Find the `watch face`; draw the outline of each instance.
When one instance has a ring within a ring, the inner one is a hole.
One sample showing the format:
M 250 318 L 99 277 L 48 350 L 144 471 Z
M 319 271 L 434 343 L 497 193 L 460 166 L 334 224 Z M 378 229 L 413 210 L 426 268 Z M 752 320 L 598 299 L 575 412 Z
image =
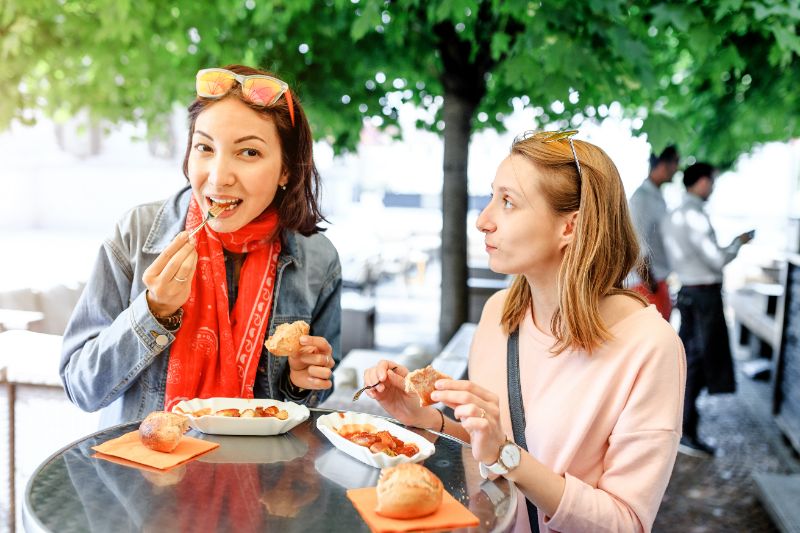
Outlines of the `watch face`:
M 520 448 L 514 444 L 510 443 L 504 446 L 501 451 L 501 458 L 503 462 L 507 468 L 512 469 L 518 466 L 520 462 L 521 457 Z

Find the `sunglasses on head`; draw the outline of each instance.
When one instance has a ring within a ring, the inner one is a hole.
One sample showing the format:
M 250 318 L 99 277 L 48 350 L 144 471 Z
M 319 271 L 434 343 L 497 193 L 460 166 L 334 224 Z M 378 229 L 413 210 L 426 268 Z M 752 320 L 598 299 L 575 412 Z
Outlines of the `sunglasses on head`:
M 572 139 L 572 137 L 578 133 L 578 130 L 546 131 L 536 132 L 532 129 L 523 133 L 514 140 L 514 144 L 529 139 L 545 143 L 567 140 L 571 149 L 578 173 L 579 180 L 582 180 L 582 173 L 580 164 Z
M 274 77 L 263 75 L 241 75 L 226 69 L 218 68 L 210 68 L 198 71 L 196 78 L 196 92 L 198 96 L 211 99 L 218 99 L 223 97 L 238 83 L 241 87 L 242 96 L 245 101 L 257 106 L 268 107 L 274 105 L 284 94 L 288 105 L 292 127 L 295 123 L 293 102 L 288 84 Z

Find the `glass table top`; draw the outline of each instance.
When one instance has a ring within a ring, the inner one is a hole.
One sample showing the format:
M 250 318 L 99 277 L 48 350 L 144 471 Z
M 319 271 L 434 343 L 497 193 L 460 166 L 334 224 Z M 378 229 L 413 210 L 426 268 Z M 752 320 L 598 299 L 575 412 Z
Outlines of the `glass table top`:
M 346 490 L 376 485 L 380 470 L 363 464 L 333 447 L 316 426 L 316 418 L 331 411 L 313 408 L 310 419 L 283 435 L 266 437 L 209 435 L 190 430 L 190 436 L 220 443 L 220 448 L 166 472 L 156 473 L 95 458 L 91 447 L 137 429 L 138 422 L 113 427 L 90 435 L 62 449 L 39 466 L 28 483 L 23 507 L 23 522 L 27 531 L 227 531 L 279 531 L 283 532 L 344 531 L 370 531 L 346 496 Z M 517 506 L 516 489 L 504 477 L 493 481 L 482 480 L 470 450 L 457 441 L 442 436 L 435 441 L 436 453 L 422 463 L 442 480 L 445 489 L 480 518 L 480 526 L 469 531 L 507 531 L 513 526 Z M 430 432 L 414 430 L 432 439 L 437 437 Z

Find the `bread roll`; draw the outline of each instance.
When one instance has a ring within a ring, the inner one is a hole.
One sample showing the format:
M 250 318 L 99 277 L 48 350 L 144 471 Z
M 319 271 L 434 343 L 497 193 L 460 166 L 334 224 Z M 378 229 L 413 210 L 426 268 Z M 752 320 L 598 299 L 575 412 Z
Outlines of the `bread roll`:
M 420 406 L 428 406 L 436 403 L 431 399 L 430 395 L 435 389 L 434 384 L 439 379 L 450 379 L 450 377 L 436 370 L 431 366 L 413 371 L 406 375 L 405 382 L 405 391 L 408 393 L 416 393 L 420 399 Z
M 149 415 L 141 422 L 139 429 L 139 434 L 141 442 L 147 447 L 160 452 L 171 452 L 178 446 L 179 442 L 183 435 L 188 429 L 188 418 L 182 415 L 160 411 L 149 413 Z
M 406 463 L 382 470 L 377 485 L 377 503 L 376 511 L 379 515 L 390 518 L 405 519 L 417 518 L 429 515 L 437 511 L 441 504 L 443 495 L 443 487 L 439 478 L 426 468 L 420 465 L 411 463 Z
M 272 336 L 268 338 L 265 344 L 266 348 L 274 355 L 283 356 L 297 355 L 301 347 L 299 340 L 301 336 L 310 334 L 310 326 L 304 321 L 295 321 L 297 322 L 280 324 L 276 329 Z

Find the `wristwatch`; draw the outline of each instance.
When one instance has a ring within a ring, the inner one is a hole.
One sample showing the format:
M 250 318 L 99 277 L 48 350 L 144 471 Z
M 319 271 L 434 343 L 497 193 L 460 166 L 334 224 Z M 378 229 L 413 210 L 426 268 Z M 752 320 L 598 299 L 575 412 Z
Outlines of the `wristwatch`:
M 182 308 L 178 308 L 177 311 L 170 315 L 162 317 L 163 316 L 154 315 L 157 321 L 166 329 L 171 332 L 175 332 L 179 329 L 181 325 L 184 312 Z
M 513 442 L 507 439 L 500 447 L 500 451 L 498 459 L 494 464 L 486 465 L 483 462 L 479 463 L 479 470 L 481 475 L 484 479 L 488 478 L 490 474 L 501 475 L 505 475 L 519 466 L 521 459 L 521 452 L 519 447 Z

